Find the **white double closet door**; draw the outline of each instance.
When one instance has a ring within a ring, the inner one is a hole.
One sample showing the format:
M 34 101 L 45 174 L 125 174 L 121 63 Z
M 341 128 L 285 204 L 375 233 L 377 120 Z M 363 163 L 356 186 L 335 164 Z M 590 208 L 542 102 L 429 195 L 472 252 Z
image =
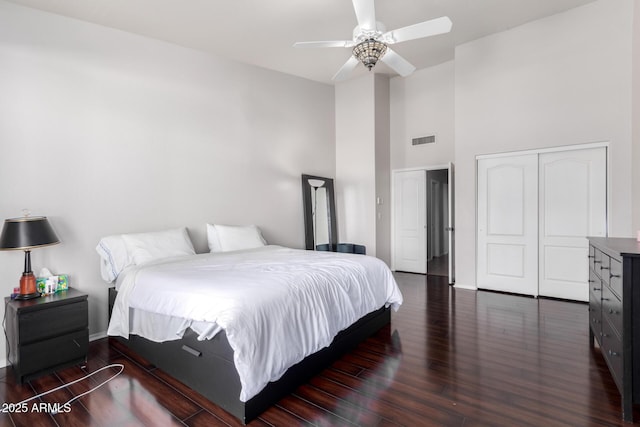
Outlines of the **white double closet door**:
M 477 282 L 478 288 L 518 293 L 536 296 L 540 295 L 588 302 L 588 236 L 607 236 L 606 210 L 607 202 L 606 146 L 588 148 L 521 154 L 516 153 L 491 157 L 478 157 L 477 162 Z

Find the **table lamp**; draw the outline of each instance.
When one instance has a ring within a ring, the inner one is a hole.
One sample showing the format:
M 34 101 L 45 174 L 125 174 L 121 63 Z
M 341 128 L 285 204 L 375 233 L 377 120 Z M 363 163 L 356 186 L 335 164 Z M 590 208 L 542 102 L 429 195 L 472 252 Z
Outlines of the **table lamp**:
M 34 217 L 26 216 L 20 218 L 6 219 L 0 237 L 0 250 L 23 250 L 25 253 L 24 271 L 20 280 L 20 291 L 15 299 L 21 300 L 25 300 L 39 297 L 36 287 L 36 279 L 31 269 L 31 260 L 30 253 L 32 249 L 57 244 L 59 240 L 46 217 Z

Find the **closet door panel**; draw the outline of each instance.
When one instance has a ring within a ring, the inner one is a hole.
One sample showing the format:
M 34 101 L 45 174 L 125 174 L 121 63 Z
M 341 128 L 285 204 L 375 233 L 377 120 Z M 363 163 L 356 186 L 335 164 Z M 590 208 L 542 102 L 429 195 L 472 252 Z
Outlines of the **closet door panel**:
M 539 291 L 541 295 L 583 301 L 588 301 L 588 245 L 587 236 L 606 236 L 606 147 L 541 154 L 539 160 L 539 179 L 540 197 L 539 212 L 540 254 Z
M 487 234 L 494 236 L 523 236 L 525 232 L 524 223 L 526 217 L 525 212 L 525 179 L 526 169 L 521 165 L 503 164 L 487 168 L 486 172 L 487 200 Z
M 537 232 L 537 185 L 537 154 L 482 159 L 478 159 L 478 261 L 477 282 L 479 288 L 534 295 L 538 293 Z

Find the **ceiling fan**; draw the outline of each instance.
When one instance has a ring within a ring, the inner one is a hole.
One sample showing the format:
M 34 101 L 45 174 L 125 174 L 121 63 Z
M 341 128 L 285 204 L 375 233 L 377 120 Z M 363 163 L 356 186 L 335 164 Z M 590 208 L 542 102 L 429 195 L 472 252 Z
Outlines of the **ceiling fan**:
M 390 48 L 391 44 L 447 33 L 451 30 L 452 24 L 451 20 L 446 16 L 404 27 L 389 32 L 381 22 L 376 21 L 375 14 L 374 0 L 352 0 L 358 24 L 353 31 L 353 39 L 341 41 L 326 41 L 296 42 L 293 47 L 336 47 L 353 48 L 352 55 L 333 77 L 335 81 L 345 80 L 357 65 L 359 61 L 371 71 L 379 59 L 403 77 L 410 75 L 415 70 L 414 66 Z

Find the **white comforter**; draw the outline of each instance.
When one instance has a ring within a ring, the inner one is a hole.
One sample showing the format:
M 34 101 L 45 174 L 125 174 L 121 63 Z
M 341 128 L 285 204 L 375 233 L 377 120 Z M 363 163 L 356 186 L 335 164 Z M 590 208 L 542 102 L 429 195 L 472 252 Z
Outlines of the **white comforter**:
M 119 290 L 108 331 L 108 335 L 118 335 L 127 338 L 130 332 L 129 308 L 185 319 L 189 323 L 210 324 L 213 331 L 218 326 L 226 331 L 228 341 L 234 352 L 234 360 L 242 386 L 240 401 L 247 401 L 263 389 L 269 382 L 279 379 L 287 369 L 309 355 L 329 345 L 337 333 L 346 328 L 365 315 L 383 306 L 390 306 L 396 311 L 402 302 L 402 296 L 389 269 L 381 260 L 369 256 L 298 250 L 275 246 L 266 247 L 244 251 L 198 255 L 153 262 L 134 267 L 119 282 Z

